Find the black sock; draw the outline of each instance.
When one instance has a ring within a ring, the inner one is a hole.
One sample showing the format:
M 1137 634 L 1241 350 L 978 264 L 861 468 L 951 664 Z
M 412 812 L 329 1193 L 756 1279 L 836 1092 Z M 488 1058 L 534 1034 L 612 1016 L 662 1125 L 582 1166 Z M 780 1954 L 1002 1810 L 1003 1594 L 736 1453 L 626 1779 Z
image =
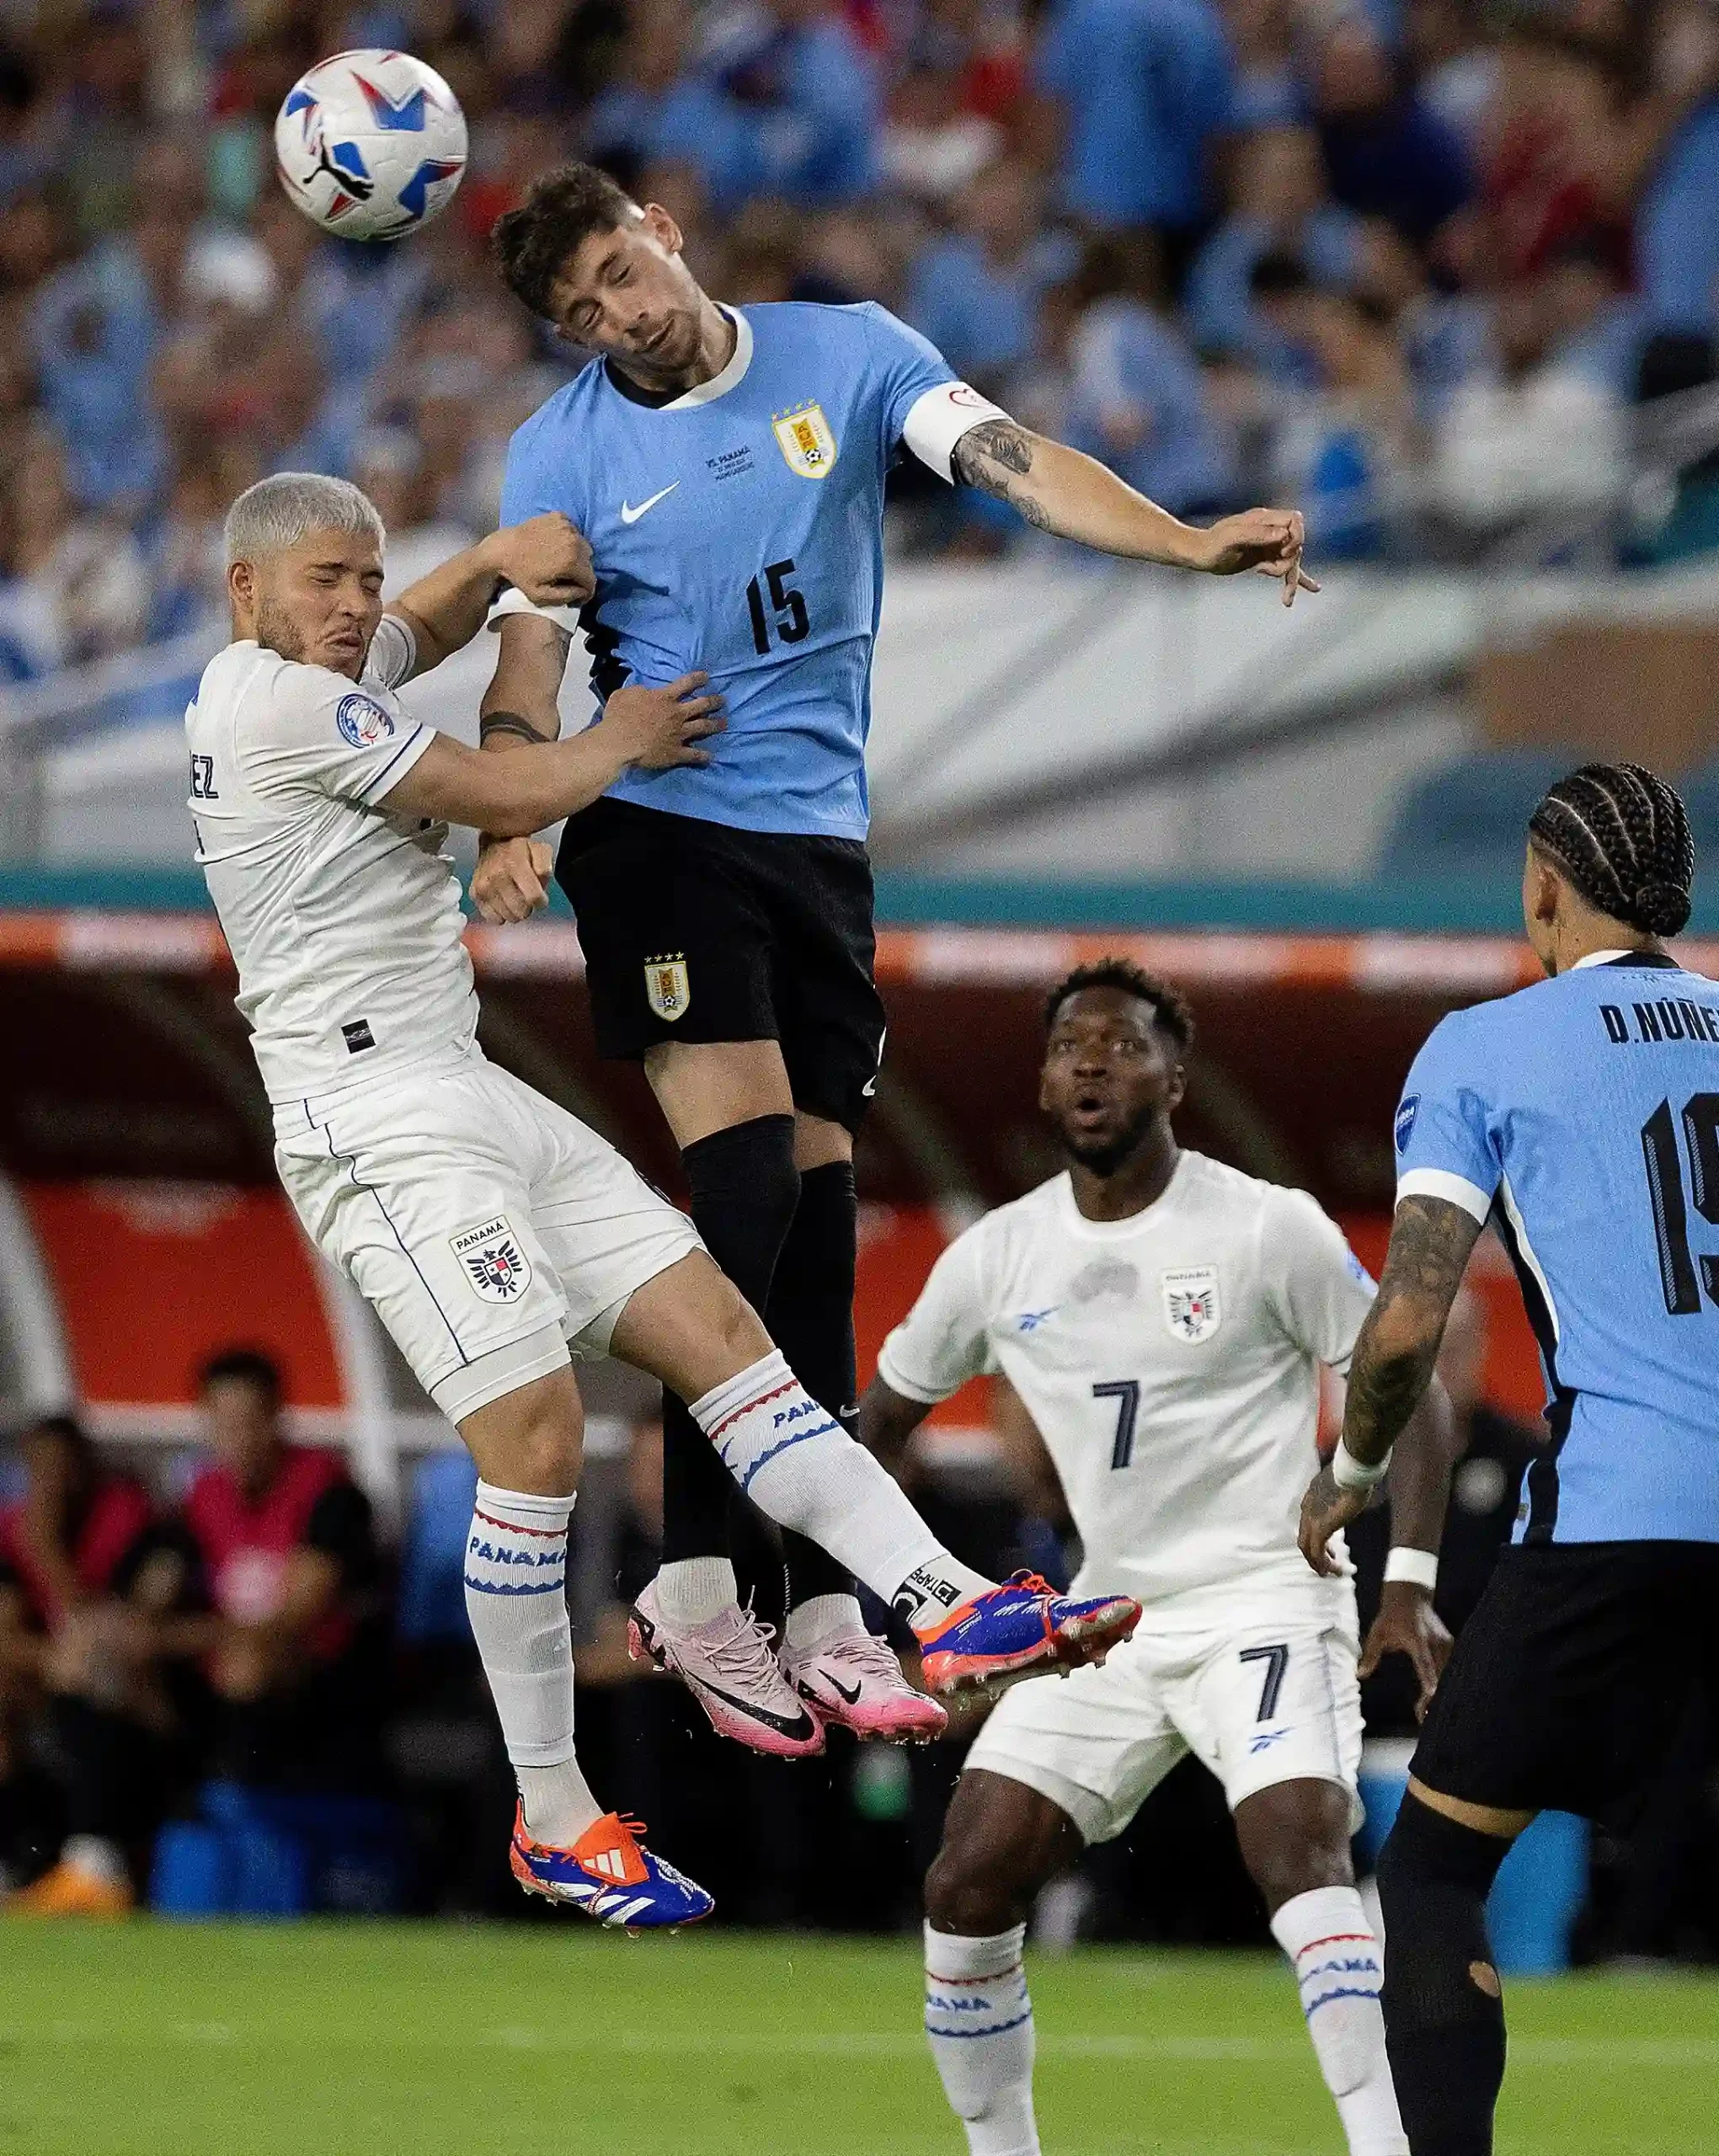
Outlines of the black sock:
M 1386 1938 L 1382 2001 L 1392 2077 L 1412 2156 L 1491 2156 L 1493 2114 L 1504 2073 L 1506 2039 L 1501 1989 L 1487 1933 L 1484 1905 L 1510 1842 L 1462 1825 L 1408 1795 L 1381 1854 L 1377 1875 Z
M 685 1148 L 681 1156 L 690 1186 L 692 1219 L 713 1257 L 762 1317 L 769 1299 L 771 1278 L 798 1203 L 800 1178 L 793 1163 L 794 1118 L 789 1113 L 756 1118 L 715 1133 Z M 713 1449 L 681 1401 L 665 1390 L 664 1402 L 664 1561 L 729 1554 L 729 1508 L 739 1493 Z
M 853 1315 L 857 1234 L 857 1198 L 852 1165 L 843 1160 L 801 1172 L 798 1204 L 778 1262 L 766 1315 L 767 1329 L 809 1394 L 838 1418 L 846 1416 L 854 1406 L 857 1380 Z M 789 1581 L 788 1604 L 793 1608 L 819 1595 L 855 1593 L 853 1579 L 822 1547 L 789 1530 L 782 1538 Z

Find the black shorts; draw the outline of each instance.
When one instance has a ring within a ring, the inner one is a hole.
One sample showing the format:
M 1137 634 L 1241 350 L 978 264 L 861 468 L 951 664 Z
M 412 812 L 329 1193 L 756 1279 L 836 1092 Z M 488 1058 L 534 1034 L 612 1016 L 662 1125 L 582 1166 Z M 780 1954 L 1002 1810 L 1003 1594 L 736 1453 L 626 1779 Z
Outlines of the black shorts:
M 574 910 L 584 954 L 599 1054 L 607 1059 L 638 1059 L 659 1042 L 779 1041 L 797 1107 L 857 1130 L 875 1086 L 886 1022 L 874 981 L 873 887 L 867 850 L 860 841 L 794 834 L 760 834 L 605 798 L 567 822 L 555 872 Z
M 1492 1581 L 1460 1636 L 1414 1756 L 1412 1773 L 1429 1788 L 1467 1802 L 1511 1810 L 1560 1809 L 1581 1814 L 1615 1828 L 1627 1828 L 1663 1769 L 1684 1719 L 1701 1689 L 1719 1706 L 1719 1544 L 1635 1541 L 1510 1548 L 1502 1555 Z

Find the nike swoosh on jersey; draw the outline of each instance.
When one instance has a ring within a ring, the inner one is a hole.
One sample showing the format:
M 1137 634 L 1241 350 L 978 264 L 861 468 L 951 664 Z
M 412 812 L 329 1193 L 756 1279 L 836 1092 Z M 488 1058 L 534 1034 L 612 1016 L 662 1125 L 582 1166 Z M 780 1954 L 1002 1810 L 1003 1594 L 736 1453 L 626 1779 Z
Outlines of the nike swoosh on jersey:
M 679 482 L 674 482 L 635 507 L 623 499 L 620 512 L 623 524 L 630 526 L 643 517 L 645 514 L 678 487 Z

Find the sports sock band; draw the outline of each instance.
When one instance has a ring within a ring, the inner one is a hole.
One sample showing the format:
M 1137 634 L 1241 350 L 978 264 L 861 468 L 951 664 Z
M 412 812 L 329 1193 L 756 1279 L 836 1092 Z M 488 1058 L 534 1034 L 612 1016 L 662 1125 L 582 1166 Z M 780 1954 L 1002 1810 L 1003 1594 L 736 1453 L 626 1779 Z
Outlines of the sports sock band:
M 1407 2156 L 1407 2148 L 1387 2062 L 1383 2019 L 1379 2000 L 1382 1971 L 1380 1948 L 1354 1886 L 1312 1889 L 1285 1902 L 1272 1918 L 1270 1928 L 1295 1971 L 1308 2032 L 1348 2138 L 1351 2156 Z
M 936 1931 L 925 1925 L 925 2031 L 950 2105 L 964 2122 L 971 2156 L 1040 2156 L 1031 2092 L 1035 2041 L 1033 2012 L 1023 1969 L 1024 1924 L 990 1937 L 969 1937 Z
M 991 1583 L 949 1556 L 881 1465 L 807 1395 L 778 1352 L 774 1351 L 691 1404 L 691 1412 L 739 1487 L 769 1517 L 814 1539 L 884 1598 L 893 1601 L 911 1579 L 925 1583 L 912 1589 L 916 1604 L 960 1601 Z
M 508 1491 L 479 1480 L 463 1567 L 467 1610 L 511 1761 L 518 1775 L 528 1828 L 537 1839 L 566 1845 L 602 1813 L 577 1764 L 574 1733 L 574 1667 L 565 1587 L 568 1530 L 574 1499 Z

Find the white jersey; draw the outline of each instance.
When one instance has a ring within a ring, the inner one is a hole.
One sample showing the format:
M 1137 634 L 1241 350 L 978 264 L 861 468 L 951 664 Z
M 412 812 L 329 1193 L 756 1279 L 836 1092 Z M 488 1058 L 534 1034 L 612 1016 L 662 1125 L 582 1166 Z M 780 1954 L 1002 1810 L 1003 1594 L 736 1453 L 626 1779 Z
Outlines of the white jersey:
M 1076 1591 L 1127 1591 L 1164 1616 L 1196 1620 L 1238 1587 L 1288 1589 L 1347 1603 L 1348 1582 L 1318 1582 L 1296 1547 L 1300 1499 L 1316 1468 L 1320 1364 L 1345 1368 L 1376 1289 L 1337 1228 L 1311 1196 L 1260 1181 L 1194 1152 L 1182 1152 L 1164 1195 L 1138 1214 L 1113 1223 L 1084 1219 L 1065 1173 L 977 1222 L 942 1253 L 912 1312 L 885 1340 L 878 1369 L 890 1388 L 910 1400 L 935 1402 L 981 1372 L 1001 1373 L 1022 1397 L 1054 1460 L 1085 1552 Z
M 452 862 L 442 851 L 446 826 L 388 814 L 385 798 L 430 746 L 435 730 L 408 716 L 392 691 L 414 663 L 414 642 L 405 623 L 385 615 L 372 642 L 361 680 L 287 659 L 250 640 L 232 643 L 209 663 L 186 718 L 197 855 L 239 974 L 238 1006 L 254 1027 L 255 1055 L 270 1097 L 276 1105 L 344 1088 L 472 1039 L 478 1011 Z

